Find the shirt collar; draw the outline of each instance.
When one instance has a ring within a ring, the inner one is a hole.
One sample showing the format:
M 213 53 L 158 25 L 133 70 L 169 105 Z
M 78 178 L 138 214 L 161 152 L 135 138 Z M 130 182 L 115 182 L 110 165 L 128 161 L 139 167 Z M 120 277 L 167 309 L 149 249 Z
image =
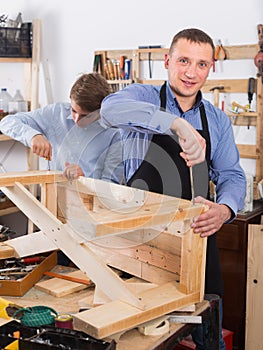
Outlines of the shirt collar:
M 174 100 L 175 103 L 179 110 L 181 111 L 180 105 L 179 104 L 176 98 L 173 93 L 169 83 L 167 83 L 167 94 L 168 100 Z M 199 90 L 196 97 L 196 101 L 192 108 L 192 109 L 196 109 L 200 107 L 202 100 L 202 92 Z

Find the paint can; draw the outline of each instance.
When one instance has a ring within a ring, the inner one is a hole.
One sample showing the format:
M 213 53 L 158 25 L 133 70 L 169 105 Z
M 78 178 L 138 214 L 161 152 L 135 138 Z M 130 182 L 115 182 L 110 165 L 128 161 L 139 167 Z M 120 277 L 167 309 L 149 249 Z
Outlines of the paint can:
M 59 328 L 62 328 L 73 329 L 73 319 L 71 315 L 67 314 L 59 314 L 55 319 L 55 326 Z

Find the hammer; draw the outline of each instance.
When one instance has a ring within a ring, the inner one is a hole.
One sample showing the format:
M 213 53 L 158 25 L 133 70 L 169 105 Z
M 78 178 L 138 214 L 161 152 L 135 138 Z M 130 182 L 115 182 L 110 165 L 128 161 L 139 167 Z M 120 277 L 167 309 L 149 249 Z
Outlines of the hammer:
M 216 86 L 210 89 L 210 91 L 214 93 L 214 106 L 219 107 L 219 93 L 221 89 L 221 91 L 224 90 L 224 86 Z

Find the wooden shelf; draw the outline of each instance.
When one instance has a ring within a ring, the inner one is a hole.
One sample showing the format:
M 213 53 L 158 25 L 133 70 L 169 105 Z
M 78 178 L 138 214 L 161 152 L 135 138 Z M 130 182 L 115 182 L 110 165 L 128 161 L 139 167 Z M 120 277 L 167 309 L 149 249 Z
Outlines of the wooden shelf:
M 31 58 L 15 57 L 0 57 L 0 63 L 30 63 L 32 62 L 32 58 L 30 57 Z
M 131 79 L 116 79 L 112 80 L 108 80 L 106 81 L 110 84 L 132 84 L 133 82 L 133 80 Z
M 256 112 L 240 113 L 233 113 L 226 111 L 225 112 L 229 117 L 231 120 L 233 125 L 238 126 L 246 126 L 248 127 L 253 126 L 257 126 L 257 121 L 258 115 Z

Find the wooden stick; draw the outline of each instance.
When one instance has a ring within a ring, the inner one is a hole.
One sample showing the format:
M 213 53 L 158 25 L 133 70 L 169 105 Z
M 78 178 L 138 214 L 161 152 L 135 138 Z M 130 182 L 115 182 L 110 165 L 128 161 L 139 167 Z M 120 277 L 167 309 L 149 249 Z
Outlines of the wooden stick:
M 47 272 L 44 272 L 44 275 L 51 277 L 53 277 L 68 280 L 73 282 L 87 285 L 91 285 L 91 282 L 88 278 L 87 280 L 70 276 L 53 272 L 49 271 L 45 271 Z

